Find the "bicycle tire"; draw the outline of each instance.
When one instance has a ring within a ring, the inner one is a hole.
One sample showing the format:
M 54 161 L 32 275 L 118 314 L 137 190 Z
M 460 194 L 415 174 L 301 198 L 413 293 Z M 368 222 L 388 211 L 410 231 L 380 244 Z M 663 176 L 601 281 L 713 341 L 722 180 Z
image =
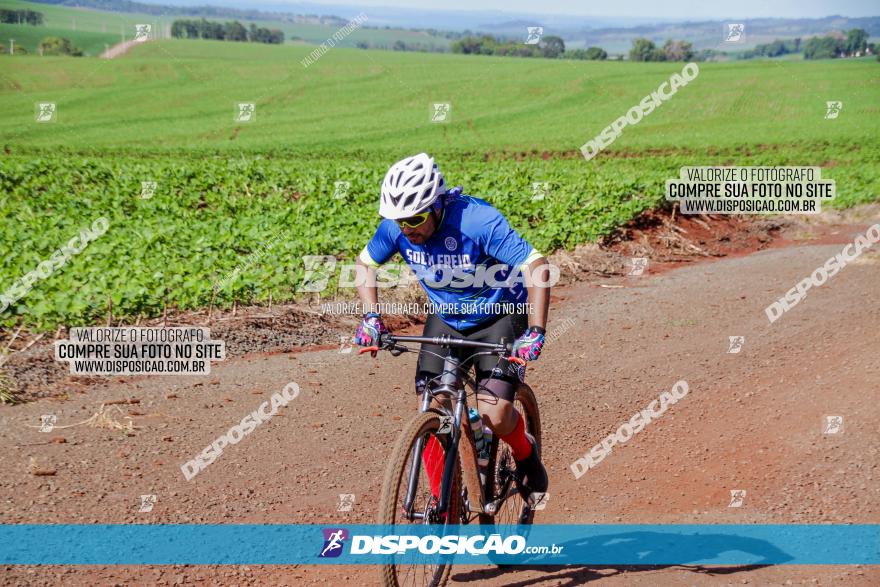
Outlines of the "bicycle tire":
M 534 437 L 540 454 L 542 443 L 541 437 L 542 431 L 538 404 L 533 391 L 526 383 L 520 383 L 517 388 L 513 405 L 520 404 L 518 410 L 525 419 L 525 430 Z M 486 481 L 493 490 L 492 499 L 496 498 L 493 492 L 499 490 L 497 486 L 499 467 L 502 463 L 502 451 L 506 450 L 509 455 L 509 449 L 503 447 L 501 439 L 496 439 L 490 459 L 487 473 L 491 478 Z M 519 495 L 507 499 L 501 508 L 508 507 L 511 500 L 516 504 L 520 504 L 520 516 L 517 523 L 526 524 L 533 524 L 535 510 L 528 506 Z M 495 525 L 501 510 L 494 515 L 484 514 L 479 514 L 479 524 L 484 525 Z M 511 463 L 512 456 L 508 456 Z
M 449 435 L 434 435 L 441 425 L 440 413 L 432 411 L 428 411 L 419 414 L 409 422 L 399 436 L 389 460 L 383 482 L 378 511 L 378 523 L 385 525 L 398 525 L 415 523 L 398 519 L 408 481 L 408 467 L 412 461 L 413 449 L 417 439 L 429 434 L 439 439 L 448 455 L 448 445 L 451 439 Z M 461 516 L 461 472 L 457 454 L 455 454 L 456 463 L 449 507 L 451 521 L 450 525 L 459 523 Z M 388 564 L 380 567 L 381 584 L 385 587 L 406 587 L 398 581 L 397 569 L 399 565 Z M 430 582 L 425 584 L 431 587 L 442 587 L 447 583 L 451 570 L 451 564 L 439 564 L 431 575 Z

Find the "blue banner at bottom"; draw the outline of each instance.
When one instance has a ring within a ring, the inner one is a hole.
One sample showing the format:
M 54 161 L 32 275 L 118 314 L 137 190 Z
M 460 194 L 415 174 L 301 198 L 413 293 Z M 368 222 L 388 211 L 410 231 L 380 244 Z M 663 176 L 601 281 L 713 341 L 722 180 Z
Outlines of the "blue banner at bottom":
M 0 525 L 0 564 L 74 565 L 269 564 L 435 564 L 439 561 L 452 564 L 605 565 L 674 565 L 880 564 L 880 525 L 532 525 L 471 525 L 459 526 L 397 525 L 31 525 Z

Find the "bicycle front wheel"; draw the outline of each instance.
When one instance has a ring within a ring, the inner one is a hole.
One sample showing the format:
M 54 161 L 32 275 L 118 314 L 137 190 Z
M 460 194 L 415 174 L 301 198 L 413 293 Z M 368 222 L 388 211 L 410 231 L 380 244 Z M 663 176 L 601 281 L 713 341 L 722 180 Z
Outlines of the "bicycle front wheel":
M 461 473 L 457 454 L 450 454 L 451 433 L 438 434 L 442 424 L 440 413 L 429 411 L 420 414 L 410 422 L 401 434 L 390 457 L 383 484 L 379 507 L 378 524 L 397 526 L 416 524 L 458 525 L 462 515 L 462 505 L 460 483 Z M 384 564 L 380 569 L 382 585 L 386 587 L 442 587 L 448 580 L 452 567 L 439 558 L 435 564 L 427 565 Z M 436 512 L 440 482 L 446 458 L 455 458 L 450 502 L 447 513 L 441 515 Z M 408 509 L 406 503 L 408 495 L 412 497 L 412 505 Z M 394 533 L 405 533 L 404 528 Z

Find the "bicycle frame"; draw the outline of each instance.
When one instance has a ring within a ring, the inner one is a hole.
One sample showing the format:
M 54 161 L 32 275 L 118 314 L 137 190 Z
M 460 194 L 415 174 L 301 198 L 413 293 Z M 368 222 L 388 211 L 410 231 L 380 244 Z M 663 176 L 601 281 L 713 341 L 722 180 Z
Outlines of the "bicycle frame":
M 462 481 L 468 495 L 468 511 L 472 513 L 494 514 L 507 496 L 502 496 L 487 505 L 485 488 L 480 479 L 475 440 L 469 421 L 465 416 L 467 405 L 467 381 L 475 385 L 469 377 L 461 372 L 461 361 L 458 350 L 462 348 L 477 348 L 494 350 L 510 348 L 503 340 L 498 344 L 476 342 L 444 336 L 431 338 L 425 337 L 402 336 L 393 338 L 395 342 L 429 343 L 445 347 L 450 351 L 444 359 L 444 364 L 439 383 L 432 389 L 425 389 L 420 412 L 431 411 L 431 400 L 438 396 L 446 396 L 454 399 L 449 445 L 446 454 L 458 454 L 462 465 Z M 417 519 L 424 515 L 413 510 L 424 448 L 424 438 L 418 438 L 413 454 L 404 506 L 408 518 Z M 449 510 L 456 458 L 446 458 L 444 464 L 437 513 L 442 515 Z M 468 440 L 461 443 L 462 435 Z M 498 442 L 496 437 L 492 443 Z

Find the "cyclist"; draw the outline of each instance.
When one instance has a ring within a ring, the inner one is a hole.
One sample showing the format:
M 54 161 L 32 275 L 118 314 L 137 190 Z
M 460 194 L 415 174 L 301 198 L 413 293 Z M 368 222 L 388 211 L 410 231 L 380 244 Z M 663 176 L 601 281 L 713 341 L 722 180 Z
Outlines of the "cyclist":
M 547 260 L 516 232 L 501 213 L 485 201 L 462 193 L 461 186 L 447 191 L 445 180 L 434 160 L 424 152 L 392 164 L 382 183 L 379 212 L 384 219 L 357 260 L 367 278 L 357 290 L 366 311 L 355 335 L 356 345 L 374 346 L 380 334 L 388 332 L 379 313 L 375 269 L 399 252 L 418 278 L 435 311 L 429 313 L 422 336 L 448 335 L 477 341 L 497 343 L 502 337 L 513 341 L 513 355 L 527 361 L 538 359 L 544 342 L 550 288 L 547 279 L 528 279 L 550 269 Z M 515 391 L 523 370 L 510 362 L 486 354 L 473 361 L 478 385 L 477 408 L 483 420 L 510 448 L 516 463 L 518 479 L 524 494 L 547 491 L 548 479 L 534 440 L 525 430 L 523 419 L 513 405 Z M 442 347 L 423 344 L 417 361 L 416 392 L 420 395 L 429 381 L 442 373 Z M 438 498 L 444 451 L 433 436 L 422 455 L 434 498 Z M 460 277 L 465 274 L 476 277 L 470 286 Z M 444 273 L 455 271 L 454 279 L 444 279 Z M 499 307 L 518 311 L 497 313 Z M 532 312 L 525 313 L 526 301 L 532 306 Z M 465 351 L 462 361 L 471 356 Z

